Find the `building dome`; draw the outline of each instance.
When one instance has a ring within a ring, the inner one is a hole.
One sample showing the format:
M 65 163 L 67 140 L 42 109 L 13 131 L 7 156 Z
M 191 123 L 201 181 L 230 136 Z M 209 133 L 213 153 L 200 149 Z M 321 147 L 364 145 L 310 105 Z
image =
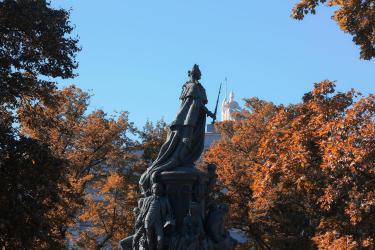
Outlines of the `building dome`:
M 239 112 L 242 110 L 239 105 L 234 99 L 234 93 L 235 92 L 231 91 L 229 96 L 229 100 L 228 101 L 226 97 L 223 101 L 221 109 L 222 121 L 231 121 L 236 120 L 236 117 L 234 115 L 235 112 Z

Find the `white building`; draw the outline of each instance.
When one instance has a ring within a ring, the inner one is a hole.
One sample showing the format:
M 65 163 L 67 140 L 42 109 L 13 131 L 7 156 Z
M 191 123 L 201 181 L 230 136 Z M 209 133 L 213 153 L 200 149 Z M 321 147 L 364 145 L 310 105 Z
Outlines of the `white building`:
M 234 94 L 232 90 L 230 93 L 229 99 L 228 101 L 226 97 L 224 99 L 221 106 L 221 121 L 232 121 L 237 119 L 234 114 L 236 112 L 241 112 L 242 110 L 239 105 L 234 99 Z M 213 143 L 221 138 L 221 135 L 215 129 L 214 124 L 208 124 L 207 127 L 205 135 L 204 148 L 205 150 L 209 148 L 212 143 Z
M 223 101 L 221 108 L 222 121 L 231 121 L 236 120 L 236 118 L 234 114 L 237 112 L 241 112 L 242 110 L 239 105 L 234 99 L 234 94 L 232 90 L 230 93 L 229 99 L 228 101 L 226 97 Z

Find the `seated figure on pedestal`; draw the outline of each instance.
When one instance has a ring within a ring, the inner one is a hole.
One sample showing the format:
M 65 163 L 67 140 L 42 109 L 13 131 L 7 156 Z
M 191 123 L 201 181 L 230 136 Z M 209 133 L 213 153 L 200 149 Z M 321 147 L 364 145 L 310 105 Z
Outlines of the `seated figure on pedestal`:
M 170 131 L 166 141 L 160 149 L 158 157 L 146 171 L 142 175 L 140 179 L 140 184 L 141 190 L 144 195 L 149 195 L 152 182 L 151 177 L 159 174 L 164 171 L 169 171 L 179 166 L 186 165 L 193 165 L 196 160 L 200 157 L 204 147 L 204 137 L 205 131 L 206 115 L 216 119 L 216 116 L 206 108 L 207 100 L 205 89 L 200 83 L 201 73 L 197 64 L 195 64 L 189 74 L 190 80 L 183 85 L 182 92 L 180 97 L 181 103 L 180 109 L 170 127 Z

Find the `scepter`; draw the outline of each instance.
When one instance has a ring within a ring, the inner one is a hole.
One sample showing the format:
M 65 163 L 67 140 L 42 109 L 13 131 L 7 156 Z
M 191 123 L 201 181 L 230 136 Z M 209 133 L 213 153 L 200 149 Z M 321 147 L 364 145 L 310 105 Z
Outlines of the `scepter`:
M 219 91 L 218 94 L 216 102 L 216 104 L 214 112 L 215 118 L 217 114 L 217 112 L 218 104 L 221 91 L 222 83 L 220 83 Z M 214 124 L 216 120 L 217 119 L 213 118 L 212 124 Z

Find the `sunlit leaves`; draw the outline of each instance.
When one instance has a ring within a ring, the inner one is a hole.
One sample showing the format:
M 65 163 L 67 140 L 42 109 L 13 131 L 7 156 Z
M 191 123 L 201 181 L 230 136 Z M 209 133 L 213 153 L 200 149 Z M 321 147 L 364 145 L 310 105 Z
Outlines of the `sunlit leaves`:
M 249 112 L 244 112 L 244 120 L 220 125 L 226 136 L 206 153 L 206 160 L 218 163 L 219 179 L 229 190 L 227 199 L 232 202 L 231 222 L 235 225 L 247 229 L 248 233 L 254 236 L 258 246 L 267 246 L 273 249 L 299 249 L 304 248 L 339 249 L 372 248 L 374 239 L 375 183 L 375 124 L 375 95 L 364 97 L 352 90 L 345 93 L 335 92 L 335 83 L 328 81 L 323 81 L 315 85 L 312 91 L 304 95 L 302 103 L 288 106 L 277 106 L 249 99 L 246 104 L 250 107 Z
M 135 134 L 135 129 L 129 120 L 126 112 L 119 113 L 117 117 L 111 117 L 101 110 L 96 110 L 87 114 L 89 94 L 74 86 L 69 86 L 61 90 L 55 90 L 53 93 L 56 103 L 52 105 L 43 101 L 30 101 L 26 98 L 22 100 L 18 113 L 23 134 L 39 140 L 46 144 L 58 158 L 66 159 L 67 165 L 66 172 L 69 181 L 63 184 L 64 192 L 59 193 L 66 203 L 54 212 L 63 219 L 63 225 L 78 231 L 78 238 L 70 237 L 74 245 L 86 248 L 98 248 L 107 244 L 113 245 L 125 235 L 131 231 L 131 222 L 133 217 L 132 208 L 136 203 L 136 195 L 137 177 L 132 174 L 137 170 L 140 159 L 135 154 L 137 143 L 128 137 Z M 78 227 L 83 223 L 91 225 L 83 230 Z

